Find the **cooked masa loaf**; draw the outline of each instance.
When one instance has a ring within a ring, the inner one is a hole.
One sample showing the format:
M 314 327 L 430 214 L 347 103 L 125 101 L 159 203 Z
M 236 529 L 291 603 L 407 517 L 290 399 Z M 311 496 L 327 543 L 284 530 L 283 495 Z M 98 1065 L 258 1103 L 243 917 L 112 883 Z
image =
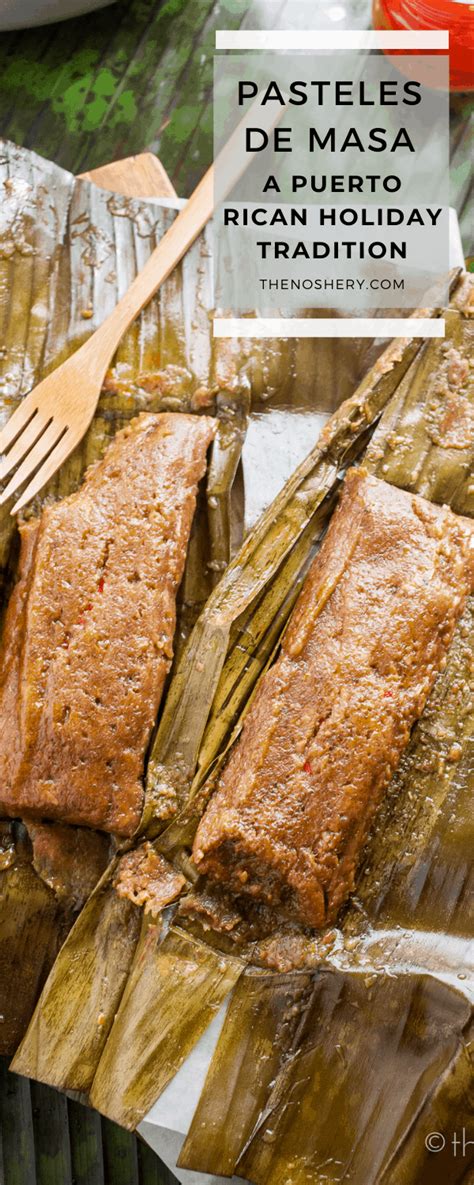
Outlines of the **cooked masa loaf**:
M 320 551 L 311 568 L 284 637 L 279 657 L 263 678 L 198 829 L 194 846 L 194 861 L 201 872 L 235 892 L 280 906 L 314 928 L 333 921 L 354 884 L 355 874 L 372 819 L 444 660 L 472 581 L 472 525 L 451 512 L 355 469 L 346 476 L 342 496 Z
M 0 810 L 6 815 L 44 817 L 130 835 L 139 823 L 142 808 L 144 759 L 173 652 L 176 592 L 182 577 L 199 482 L 206 469 L 206 453 L 216 427 L 210 417 L 169 414 L 141 415 L 115 437 L 102 460 L 90 469 L 79 491 L 46 509 L 36 522 L 22 526 L 19 578 L 7 610 L 0 682 L 0 726 L 2 737 L 0 761 Z

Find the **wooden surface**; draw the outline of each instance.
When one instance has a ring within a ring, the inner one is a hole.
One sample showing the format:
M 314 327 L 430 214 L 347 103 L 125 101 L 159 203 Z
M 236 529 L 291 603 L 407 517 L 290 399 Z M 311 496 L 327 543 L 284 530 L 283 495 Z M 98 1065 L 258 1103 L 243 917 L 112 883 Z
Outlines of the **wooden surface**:
M 0 1057 L 0 1185 L 177 1185 L 176 1179 L 150 1148 L 142 1141 L 93 1111 L 50 1088 L 9 1073 L 7 1060 Z

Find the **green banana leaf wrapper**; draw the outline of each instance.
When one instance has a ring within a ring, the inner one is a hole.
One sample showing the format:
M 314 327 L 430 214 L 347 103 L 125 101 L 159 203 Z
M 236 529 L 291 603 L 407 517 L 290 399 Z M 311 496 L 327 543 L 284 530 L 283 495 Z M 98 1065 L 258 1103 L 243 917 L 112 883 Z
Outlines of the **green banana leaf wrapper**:
M 126 199 L 75 178 L 24 149 L 2 141 L 0 148 L 0 189 L 3 207 L 0 234 L 0 313 L 2 329 L 0 356 L 0 418 L 2 423 L 36 382 L 85 340 L 112 308 L 175 217 L 175 211 L 155 202 Z M 204 234 L 126 336 L 107 376 L 95 418 L 84 440 L 27 511 L 32 516 L 47 502 L 67 495 L 79 485 L 87 467 L 102 455 L 114 433 L 139 411 L 210 411 L 218 417 L 219 425 L 206 480 L 200 491 L 184 579 L 180 591 L 175 649 L 176 657 L 240 536 L 236 520 L 231 541 L 231 493 L 245 431 L 250 388 L 247 376 L 227 348 L 212 349 L 209 316 L 211 302 L 210 245 Z M 13 836 L 8 819 L 4 825 L 6 852 L 0 860 L 0 1050 L 12 1054 L 25 1030 L 42 985 L 57 952 L 79 909 L 78 900 L 68 901 L 34 868 L 30 841 L 17 827 Z M 19 537 L 10 504 L 0 507 L 0 619 L 15 577 Z M 66 846 L 80 836 L 81 829 L 71 828 L 63 840 Z M 11 968 L 20 987 L 13 989 Z
M 133 1129 L 179 1067 L 235 981 L 228 1013 L 180 1162 L 186 1167 L 267 1182 L 327 1180 L 424 1182 L 433 1179 L 432 1155 L 424 1142 L 432 1131 L 469 1132 L 469 1041 L 471 1020 L 468 959 L 469 833 L 467 824 L 472 778 L 472 604 L 468 604 L 452 645 L 448 663 L 413 734 L 377 820 L 354 893 L 339 928 L 303 941 L 306 967 L 277 974 L 254 963 L 264 953 L 270 962 L 272 939 L 240 950 L 178 915 L 168 932 L 143 918 L 127 941 L 125 986 L 99 1001 L 82 960 L 92 945 L 99 892 L 117 905 L 112 871 L 91 898 L 55 964 L 13 1067 L 59 1086 L 86 1091 L 95 1108 Z M 447 341 L 405 342 L 388 347 L 354 395 L 329 420 L 317 445 L 245 541 L 206 604 L 175 670 L 149 768 L 149 801 L 160 804 L 159 778 L 175 790 L 178 815 L 153 843 L 187 872 L 189 845 L 215 774 L 237 732 L 259 675 L 272 658 L 308 564 L 328 520 L 345 466 L 359 460 L 380 476 L 468 513 L 474 445 L 462 381 L 474 329 L 462 306 L 447 311 Z M 446 1138 L 446 1150 L 435 1163 L 440 1180 L 461 1180 Z M 116 956 L 101 946 L 98 963 L 110 985 Z M 73 965 L 77 994 L 69 1011 L 64 987 Z M 196 725 L 196 696 L 186 694 L 195 669 L 200 678 L 199 717 Z M 159 812 L 149 811 L 149 835 L 160 829 Z M 107 1017 L 98 1039 L 91 1013 Z M 183 735 L 191 739 L 184 763 L 178 760 Z M 168 738 L 165 727 L 168 711 L 177 728 Z M 407 454 L 401 477 L 400 448 Z
M 56 960 L 14 1064 L 15 1070 L 68 1089 L 82 1090 L 99 1110 L 133 1129 L 174 1074 L 234 984 L 230 1007 L 182 1156 L 183 1165 L 207 1172 L 237 1173 L 257 1182 L 396 1182 L 461 1181 L 469 1169 L 469 1153 L 453 1160 L 447 1134 L 468 1130 L 470 1000 L 467 956 L 469 881 L 468 805 L 472 780 L 472 605 L 468 605 L 452 646 L 449 661 L 412 736 L 368 845 L 357 887 L 338 928 L 304 941 L 305 964 L 301 970 L 276 973 L 264 966 L 257 948 L 232 949 L 232 942 L 197 929 L 180 910 L 168 929 L 169 911 L 151 921 L 145 911 L 118 896 L 114 884 L 118 855 L 89 899 Z M 272 659 L 305 573 L 331 514 L 346 465 L 362 460 L 381 477 L 472 514 L 472 407 L 460 376 L 472 346 L 468 283 L 455 282 L 445 341 L 420 342 L 416 337 L 390 345 L 354 393 L 329 420 L 320 439 L 232 559 L 179 654 L 149 761 L 142 832 L 191 879 L 188 849 L 218 769 L 237 734 L 259 676 Z M 424 1140 L 431 1131 L 446 1132 L 444 1149 L 435 1161 Z M 298 402 L 297 384 L 288 379 L 270 399 Z M 247 377 L 252 374 L 250 343 L 242 344 Z M 262 392 L 250 379 L 252 408 L 259 407 Z M 172 799 L 175 815 L 171 822 L 162 804 Z M 279 367 L 290 353 L 290 343 L 283 343 Z M 265 959 L 271 963 L 271 937 Z
M 226 1175 L 235 1173 L 256 1182 L 350 1181 L 362 1185 L 422 1185 L 468 1181 L 473 1162 L 472 990 L 472 792 L 474 788 L 474 600 L 470 599 L 457 629 L 446 668 L 438 680 L 392 782 L 369 841 L 356 887 L 338 927 L 314 940 L 314 968 L 286 975 L 246 969 L 237 986 L 180 1161 L 183 1166 Z M 446 318 L 449 341 L 423 346 L 389 401 L 364 455 L 364 464 L 380 477 L 472 516 L 474 446 L 473 325 L 454 309 Z
M 4 820 L 0 826 L 0 1054 L 5 1055 L 13 1053 L 25 1031 L 44 981 L 65 938 L 80 910 L 109 864 L 114 845 L 106 834 L 55 824 L 25 825 L 17 821 Z
M 46 502 L 69 494 L 80 483 L 87 466 L 101 456 L 114 433 L 139 411 L 211 411 L 220 421 L 205 483 L 200 492 L 179 600 L 175 650 L 176 663 L 204 603 L 242 539 L 244 524 L 240 459 L 250 407 L 265 410 L 269 392 L 278 407 L 302 399 L 305 407 L 314 403 L 314 370 L 320 375 L 317 405 L 330 412 L 352 388 L 366 364 L 366 343 L 344 344 L 342 361 L 335 367 L 335 342 L 316 343 L 316 361 L 305 343 L 280 343 L 271 351 L 263 344 L 212 341 L 212 237 L 209 230 L 202 235 L 123 340 L 106 379 L 96 415 L 84 440 L 26 513 L 34 516 Z M 0 192 L 3 200 L 0 233 L 0 315 L 3 329 L 0 353 L 0 421 L 6 420 L 27 390 L 88 337 L 107 315 L 176 215 L 166 202 L 132 199 L 110 193 L 73 176 L 26 150 L 4 141 L 0 147 Z M 21 972 L 23 1009 L 13 1000 L 7 962 L 0 965 L 1 1050 L 13 1053 L 27 1023 L 41 985 L 67 929 L 62 898 L 59 918 L 48 882 L 39 887 L 27 844 L 21 843 L 14 871 L 0 866 L 0 892 L 7 914 L 0 905 L 0 939 L 4 935 L 11 964 Z M 8 505 L 0 508 L 0 618 L 15 576 L 19 536 Z M 45 918 L 39 910 L 37 894 L 45 901 Z M 294 373 L 300 376 L 296 397 Z M 70 926 L 77 908 L 68 914 Z M 30 941 L 38 928 L 37 943 Z

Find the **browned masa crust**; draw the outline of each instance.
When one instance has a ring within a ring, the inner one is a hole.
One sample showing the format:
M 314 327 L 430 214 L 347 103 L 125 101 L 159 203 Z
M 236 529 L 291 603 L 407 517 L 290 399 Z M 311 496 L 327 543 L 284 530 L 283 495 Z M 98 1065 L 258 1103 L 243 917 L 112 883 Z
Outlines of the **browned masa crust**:
M 130 899 L 134 904 L 145 907 L 145 913 L 151 913 L 155 918 L 164 907 L 177 898 L 186 884 L 185 877 L 174 869 L 174 867 L 147 841 L 135 849 L 121 857 L 113 883 L 119 897 Z
M 90 469 L 79 492 L 45 509 L 37 523 L 23 526 L 19 580 L 7 609 L 0 683 L 0 811 L 11 816 L 26 814 L 90 826 L 125 835 L 131 834 L 139 823 L 142 807 L 144 758 L 172 657 L 176 616 L 175 599 L 183 571 L 199 481 L 205 471 L 207 449 L 216 428 L 209 417 L 167 413 L 140 416 L 115 437 L 103 459 Z
M 375 811 L 446 657 L 471 581 L 472 525 L 446 510 L 356 470 L 346 476 L 341 501 L 294 610 L 277 660 L 263 678 L 195 837 L 194 858 L 198 869 L 234 892 L 281 905 L 308 924 L 317 928 L 333 920 L 354 884 L 355 871 Z

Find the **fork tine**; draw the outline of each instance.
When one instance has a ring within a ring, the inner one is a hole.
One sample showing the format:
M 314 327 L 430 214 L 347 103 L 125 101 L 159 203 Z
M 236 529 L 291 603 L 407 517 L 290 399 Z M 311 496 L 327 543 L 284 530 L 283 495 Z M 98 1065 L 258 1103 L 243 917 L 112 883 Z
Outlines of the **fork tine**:
M 43 460 L 50 449 L 57 445 L 59 439 L 65 428 L 53 420 L 49 426 L 39 439 L 12 477 L 10 481 L 0 495 L 0 505 L 8 500 L 29 477 Z
M 28 451 L 36 442 L 47 426 L 48 421 L 38 412 L 20 435 L 11 449 L 2 462 L 0 462 L 0 480 L 3 480 L 13 468 L 22 461 Z
M 31 418 L 37 409 L 36 401 L 28 396 L 23 400 L 0 430 L 0 453 L 3 453 Z
M 12 515 L 16 514 L 19 510 L 39 492 L 52 475 L 56 472 L 72 451 L 81 438 L 81 434 L 75 433 L 69 429 L 60 439 L 35 476 L 29 484 L 11 510 Z

